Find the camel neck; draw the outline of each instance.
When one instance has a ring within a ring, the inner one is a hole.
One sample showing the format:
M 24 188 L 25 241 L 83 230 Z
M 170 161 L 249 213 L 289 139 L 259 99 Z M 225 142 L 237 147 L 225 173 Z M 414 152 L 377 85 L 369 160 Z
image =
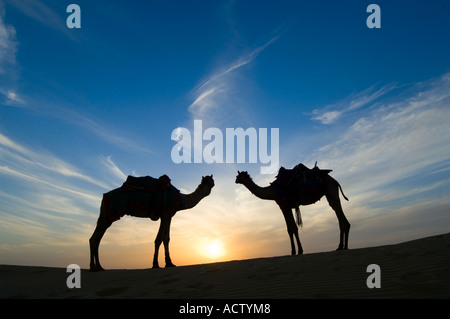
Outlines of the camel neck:
M 243 185 L 249 189 L 249 191 L 259 198 L 261 199 L 268 200 L 275 200 L 275 198 L 273 190 L 271 185 L 270 185 L 266 187 L 262 187 L 258 186 L 250 177 Z
M 180 206 L 178 210 L 182 210 L 189 209 L 194 207 L 205 197 L 209 195 L 211 191 L 208 187 L 203 185 L 199 185 L 195 191 L 190 194 L 180 194 L 180 199 L 179 204 Z

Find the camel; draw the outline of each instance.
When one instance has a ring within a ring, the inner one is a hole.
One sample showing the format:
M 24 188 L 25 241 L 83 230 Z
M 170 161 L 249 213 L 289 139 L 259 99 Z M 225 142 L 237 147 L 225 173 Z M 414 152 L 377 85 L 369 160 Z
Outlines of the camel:
M 193 208 L 204 198 L 210 194 L 214 184 L 213 176 L 204 176 L 196 190 L 190 194 L 181 194 L 180 191 L 170 184 L 170 180 L 165 174 L 158 179 L 150 177 L 135 177 L 129 176 L 127 180 L 121 187 L 104 194 L 100 209 L 100 213 L 95 230 L 89 241 L 90 243 L 90 271 L 93 272 L 104 270 L 100 263 L 98 250 L 102 238 L 107 229 L 111 226 L 113 222 L 120 219 L 124 214 L 141 218 L 149 218 L 154 221 L 161 219 L 160 226 L 155 241 L 155 248 L 153 262 L 153 268 L 159 268 L 158 259 L 159 250 L 161 243 L 164 243 L 165 253 L 165 267 L 175 267 L 171 260 L 169 252 L 170 228 L 171 220 L 175 213 L 179 211 Z M 151 181 L 151 187 L 147 182 Z
M 273 200 L 277 202 L 284 216 L 291 245 L 291 254 L 295 256 L 296 250 L 293 237 L 295 237 L 297 243 L 299 256 L 303 252 L 298 233 L 298 229 L 291 210 L 295 207 L 298 218 L 300 214 L 299 207 L 312 204 L 318 201 L 325 195 L 329 204 L 336 214 L 339 222 L 340 232 L 340 241 L 337 250 L 348 249 L 348 240 L 350 224 L 345 216 L 341 206 L 339 195 L 339 189 L 346 200 L 349 200 L 344 194 L 339 183 L 327 174 L 332 170 L 321 170 L 316 167 L 311 170 L 302 164 L 298 164 L 293 170 L 287 170 L 282 167 L 278 173 L 277 180 L 266 187 L 260 187 L 254 183 L 248 172 L 238 172 L 235 183 L 242 184 L 252 193 L 259 198 L 265 200 Z M 300 177 L 300 181 L 308 179 L 317 181 L 315 188 L 305 189 L 298 187 L 298 183 L 291 182 Z M 286 198 L 280 198 L 280 187 L 288 187 L 291 195 Z M 283 170 L 290 173 L 284 175 L 284 185 L 276 185 Z M 296 220 L 299 225 L 301 224 L 301 217 Z

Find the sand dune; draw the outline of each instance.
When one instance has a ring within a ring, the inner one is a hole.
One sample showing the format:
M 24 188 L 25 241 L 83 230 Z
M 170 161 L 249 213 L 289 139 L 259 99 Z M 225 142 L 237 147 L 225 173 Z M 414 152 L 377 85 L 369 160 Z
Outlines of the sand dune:
M 96 273 L 81 269 L 81 288 L 69 289 L 66 285 L 68 274 L 64 268 L 53 268 L 1 265 L 0 270 L 0 298 L 172 298 L 191 299 L 202 298 L 241 299 L 330 298 L 450 298 L 450 233 L 393 245 L 313 254 L 234 261 L 180 267 L 169 269 L 115 270 Z M 370 274 L 366 267 L 371 264 L 380 265 L 380 278 L 381 288 L 368 289 L 366 281 Z

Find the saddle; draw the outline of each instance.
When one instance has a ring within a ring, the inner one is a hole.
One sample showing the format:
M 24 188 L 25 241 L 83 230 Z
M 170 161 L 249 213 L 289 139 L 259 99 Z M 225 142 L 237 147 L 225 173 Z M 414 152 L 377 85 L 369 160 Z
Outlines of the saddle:
M 157 179 L 150 176 L 138 177 L 128 176 L 126 181 L 123 184 L 121 188 L 122 190 L 131 191 L 145 191 L 149 192 L 162 191 L 166 190 L 170 184 L 170 178 L 166 175 L 162 175 Z
M 292 169 L 287 169 L 283 167 L 280 168 L 277 176 L 276 177 L 276 181 L 280 186 L 287 187 L 292 184 L 306 188 L 313 188 L 317 184 L 316 181 L 318 181 L 321 175 L 330 173 L 333 170 L 327 169 L 323 170 L 318 167 L 316 161 L 314 168 L 310 169 L 301 163 L 297 165 Z
M 114 190 L 104 194 L 104 199 L 107 204 L 111 221 L 119 220 L 129 209 L 138 208 L 147 210 L 149 218 L 155 221 L 159 219 L 162 213 L 167 213 L 173 216 L 176 213 L 175 206 L 181 192 L 170 183 L 170 178 L 166 175 L 162 175 L 160 178 L 154 178 L 149 176 L 139 177 L 128 176 L 126 180 L 120 188 Z
M 276 202 L 281 206 L 287 204 L 291 205 L 291 208 L 295 208 L 297 223 L 298 225 L 302 225 L 302 223 L 299 206 L 303 204 L 310 204 L 311 202 L 305 203 L 299 196 L 299 191 L 304 192 L 315 192 L 312 201 L 314 202 L 320 199 L 323 193 L 319 191 L 321 187 L 321 177 L 331 172 L 333 170 L 327 169 L 323 170 L 318 167 L 316 161 L 314 168 L 310 169 L 301 163 L 297 165 L 292 169 L 287 169 L 283 167 L 280 168 L 275 180 L 272 184 L 276 198 Z

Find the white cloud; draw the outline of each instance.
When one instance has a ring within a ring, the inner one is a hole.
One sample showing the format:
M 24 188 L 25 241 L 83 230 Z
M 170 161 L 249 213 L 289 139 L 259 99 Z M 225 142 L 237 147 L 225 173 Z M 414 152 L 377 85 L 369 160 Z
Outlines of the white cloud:
M 338 111 L 330 111 L 320 114 L 320 112 L 316 110 L 315 109 L 312 113 L 317 114 L 314 118 L 314 119 L 319 121 L 323 124 L 330 124 L 334 122 L 341 116 L 342 112 Z
M 8 90 L 5 95 L 6 96 L 8 100 L 7 99 L 7 104 L 23 104 L 25 103 L 23 99 L 14 91 L 10 90 Z
M 7 90 L 0 88 L 0 93 L 4 95 L 6 99 L 5 103 L 8 105 L 19 106 L 38 113 L 38 114 L 59 119 L 92 133 L 106 142 L 122 149 L 148 153 L 152 153 L 149 149 L 137 142 L 138 138 L 131 138 L 125 137 L 123 132 L 118 132 L 116 128 L 115 130 L 109 128 L 105 125 L 82 114 L 71 109 L 51 103 L 32 101 L 38 98 L 31 97 L 27 97 L 27 101 L 15 91 L 11 90 Z
M 192 91 L 196 97 L 193 103 L 188 108 L 191 114 L 196 118 L 207 120 L 210 118 L 217 119 L 226 113 L 229 113 L 233 107 L 233 103 L 230 102 L 236 84 L 233 77 L 236 71 L 252 62 L 258 55 L 279 38 L 279 36 L 275 36 L 261 46 L 242 56 L 229 65 L 228 65 L 213 73 Z
M 369 106 L 373 102 L 374 102 L 379 98 L 396 88 L 396 85 L 387 85 L 375 91 L 375 85 L 359 93 L 352 95 L 340 102 L 330 105 L 326 106 L 321 109 L 317 109 L 313 110 L 312 115 L 312 119 L 320 122 L 326 125 L 334 123 L 345 114 L 350 112 L 355 111 L 365 106 Z
M 0 248 L 1 254 L 10 261 L 15 260 L 13 256 L 6 254 L 9 247 L 14 247 L 14 255 L 30 262 L 34 259 L 27 254 L 29 244 L 46 252 L 53 261 L 51 262 L 41 256 L 41 262 L 55 263 L 56 256 L 48 251 L 53 252 L 55 247 L 69 247 L 79 246 L 82 241 L 84 246 L 87 239 L 86 232 L 90 232 L 97 216 L 101 200 L 99 189 L 105 189 L 106 185 L 102 181 L 85 174 L 79 169 L 55 156 L 43 149 L 33 148 L 18 142 L 0 132 L 0 174 L 2 182 L 0 192 L 0 241 L 7 245 Z
M 75 39 L 75 33 L 70 31 L 66 24 L 66 17 L 68 16 L 64 9 L 64 12 L 59 13 L 50 8 L 44 1 L 36 0 L 6 0 L 7 3 L 13 6 L 19 10 L 28 17 L 45 26 L 59 31 L 63 33 L 71 39 Z
M 111 174 L 117 178 L 121 181 L 125 181 L 127 177 L 127 175 L 120 170 L 120 168 L 113 162 L 112 157 L 111 155 L 106 157 L 102 156 L 99 156 L 101 164 L 105 166 Z
M 442 77 L 418 84 L 402 92 L 398 96 L 384 99 L 367 109 L 362 109 L 355 114 L 356 120 L 348 126 L 343 126 L 341 135 L 333 131 L 334 141 L 317 149 L 305 160 L 312 163 L 317 160 L 321 168 L 330 168 L 334 170 L 331 174 L 340 182 L 350 200 L 346 213 L 356 225 L 364 223 L 368 217 L 387 213 L 392 210 L 406 207 L 410 210 L 421 203 L 433 201 L 439 202 L 445 198 L 441 195 L 448 192 L 450 187 L 450 175 L 447 167 L 450 161 L 450 73 Z M 411 214 L 411 219 L 404 219 L 405 229 L 417 222 L 414 218 L 420 218 Z M 442 225 L 435 224 L 436 229 L 440 229 Z M 426 215 L 421 215 L 420 220 L 426 219 Z
M 93 133 L 107 142 L 113 145 L 122 149 L 130 150 L 148 153 L 150 152 L 148 149 L 142 146 L 137 142 L 131 139 L 123 136 L 124 135 L 107 128 L 107 127 L 103 125 L 98 122 L 91 119 L 72 110 L 53 106 L 51 110 L 52 115 L 62 119 L 72 124 L 80 127 L 89 131 Z
M 344 211 L 352 226 L 350 237 L 350 247 L 399 242 L 425 236 L 448 231 L 448 218 L 444 218 L 445 211 L 438 211 L 448 206 L 447 195 L 450 191 L 450 111 L 450 73 L 446 75 L 407 87 L 397 87 L 388 94 L 381 95 L 367 107 L 359 107 L 349 112 L 344 106 L 349 104 L 350 98 L 335 104 L 343 107 L 334 110 L 345 110 L 348 117 L 331 128 L 327 126 L 321 127 L 320 131 L 309 136 L 299 135 L 281 145 L 280 152 L 285 162 L 293 165 L 302 162 L 312 167 L 316 160 L 319 167 L 333 169 L 331 175 L 338 180 L 350 201 L 341 200 Z M 326 245 L 336 243 L 330 238 L 325 238 L 331 234 L 339 235 L 335 216 L 324 197 L 321 202 L 301 208 L 305 225 L 304 229 L 300 235 L 306 242 L 310 241 L 320 250 L 327 249 Z M 307 145 L 299 150 L 291 145 Z M 367 90 L 354 96 L 367 96 Z M 327 108 L 321 114 L 333 111 Z M 392 86 L 386 86 L 386 91 Z
M 225 89 L 220 89 L 220 87 L 219 86 L 215 86 L 200 93 L 200 94 L 196 99 L 189 107 L 189 111 L 198 115 L 201 114 L 205 113 L 207 111 L 212 109 L 216 104 L 215 97 L 216 99 L 217 95 L 225 91 Z
M 16 32 L 13 26 L 5 24 L 3 19 L 4 15 L 3 5 L 4 4 L 0 3 L 0 74 L 6 73 L 5 69 L 7 65 L 14 65 L 15 63 L 16 52 L 17 50 Z
M 0 254 L 10 262 L 20 262 L 14 260 L 22 260 L 32 263 L 40 262 L 49 265 L 61 262 L 55 251 L 56 248 L 69 254 L 68 259 L 75 258 L 74 253 L 81 247 L 86 247 L 86 242 L 93 230 L 101 201 L 101 191 L 110 188 L 105 182 L 85 173 L 80 169 L 68 163 L 45 150 L 28 146 L 0 133 L 0 179 L 2 180 L 0 192 L 0 241 L 4 244 L 0 249 Z M 104 165 L 109 165 L 110 175 L 116 166 L 115 174 L 120 175 L 120 171 L 110 157 L 106 157 Z M 41 254 L 34 256 L 28 255 L 30 245 L 48 255 L 47 259 Z M 88 256 L 82 258 L 88 261 Z
M 44 150 L 35 150 L 24 146 L 16 142 L 4 135 L 0 133 L 0 160 L 1 166 L 0 172 L 23 179 L 36 182 L 44 183 L 75 193 L 81 193 L 77 191 L 72 191 L 66 187 L 58 186 L 58 183 L 52 183 L 46 179 L 58 178 L 58 176 L 77 179 L 103 188 L 107 188 L 107 186 L 93 178 L 80 172 L 80 171 L 71 165 Z

